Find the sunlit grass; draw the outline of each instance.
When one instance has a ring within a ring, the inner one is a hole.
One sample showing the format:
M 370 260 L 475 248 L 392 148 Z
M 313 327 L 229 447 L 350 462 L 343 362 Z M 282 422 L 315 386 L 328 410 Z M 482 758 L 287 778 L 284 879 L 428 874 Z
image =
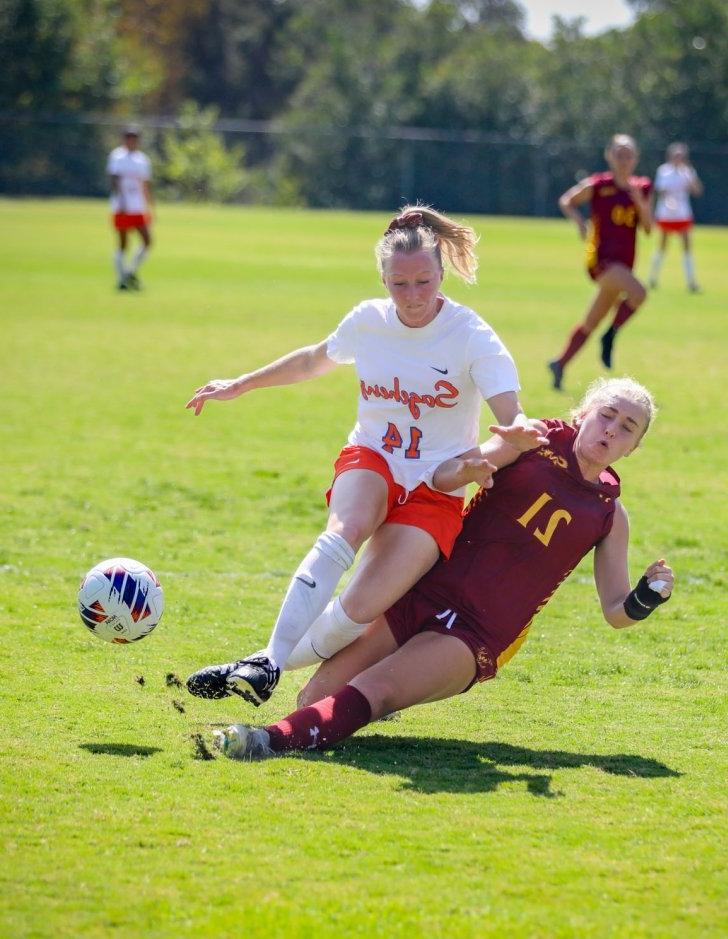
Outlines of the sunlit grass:
M 235 374 L 328 334 L 354 302 L 380 293 L 371 250 L 385 219 L 374 215 L 161 206 L 142 294 L 116 294 L 110 262 L 112 240 L 102 202 L 0 202 L 0 289 L 3 481 L 0 526 L 0 622 L 3 707 L 1 933 L 10 936 L 523 936 L 717 936 L 725 933 L 725 637 L 726 508 L 720 475 L 728 450 L 722 434 L 728 281 L 728 234 L 722 229 L 698 229 L 696 255 L 704 295 L 685 293 L 676 250 L 666 261 L 664 283 L 618 340 L 617 365 L 655 390 L 662 413 L 642 448 L 620 467 L 631 523 L 633 576 L 658 555 L 670 558 L 680 579 L 674 600 L 644 625 L 618 633 L 601 623 L 588 563 L 581 566 L 538 620 L 525 647 L 495 682 L 456 700 L 411 710 L 397 723 L 375 725 L 330 754 L 250 765 L 194 760 L 191 733 L 209 734 L 209 723 L 251 717 L 243 704 L 194 700 L 165 678 L 254 649 L 264 641 L 293 567 L 325 522 L 323 491 L 352 421 L 357 386 L 347 368 L 308 385 L 264 391 L 193 417 L 183 405 L 199 382 Z M 535 416 L 563 415 L 599 369 L 593 342 L 575 361 L 563 396 L 549 389 L 545 365 L 591 295 L 574 231 L 561 221 L 472 219 L 482 236 L 480 283 L 473 289 L 448 280 L 447 292 L 477 309 L 500 333 L 518 360 L 526 409 Z M 87 567 L 112 554 L 138 557 L 158 571 L 167 594 L 164 619 L 150 638 L 132 647 L 108 647 L 87 634 L 74 611 L 77 582 Z M 299 681 L 292 675 L 256 718 L 273 719 L 291 710 Z

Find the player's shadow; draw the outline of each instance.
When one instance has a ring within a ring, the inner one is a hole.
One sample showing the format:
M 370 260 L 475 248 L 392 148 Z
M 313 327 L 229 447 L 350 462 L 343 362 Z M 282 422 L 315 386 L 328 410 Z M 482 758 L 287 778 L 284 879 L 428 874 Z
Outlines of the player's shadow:
M 557 750 L 539 750 L 496 742 L 478 743 L 455 739 L 428 739 L 409 737 L 373 735 L 349 740 L 346 746 L 328 753 L 328 759 L 370 772 L 406 777 L 403 788 L 423 793 L 449 792 L 468 793 L 485 793 L 494 791 L 503 783 L 522 782 L 533 796 L 553 798 L 562 794 L 551 790 L 552 774 L 543 771 L 592 767 L 609 774 L 643 779 L 678 777 L 680 773 L 653 759 L 631 754 L 586 754 Z M 509 770 L 514 767 L 523 768 L 518 773 Z
M 120 743 L 83 743 L 78 746 L 90 753 L 126 757 L 147 757 L 161 751 L 159 747 Z

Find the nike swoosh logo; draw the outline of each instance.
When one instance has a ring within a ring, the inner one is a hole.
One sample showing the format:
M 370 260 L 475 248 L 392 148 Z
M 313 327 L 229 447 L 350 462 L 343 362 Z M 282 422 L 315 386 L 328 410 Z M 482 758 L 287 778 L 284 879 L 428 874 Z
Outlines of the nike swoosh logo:
M 297 574 L 296 579 L 300 581 L 310 588 L 315 590 L 316 582 L 312 579 Z
M 441 369 L 434 366 L 431 366 L 431 368 L 441 374 L 446 375 L 448 374 L 448 369 Z

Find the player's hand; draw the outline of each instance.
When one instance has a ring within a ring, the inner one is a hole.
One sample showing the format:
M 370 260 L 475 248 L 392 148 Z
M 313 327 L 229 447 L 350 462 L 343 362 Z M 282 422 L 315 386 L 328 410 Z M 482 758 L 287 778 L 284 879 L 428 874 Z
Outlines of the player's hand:
M 674 587 L 674 575 L 671 567 L 667 565 L 664 559 L 660 559 L 649 566 L 646 570 L 644 574 L 651 586 L 659 582 L 660 588 L 657 592 L 664 598 L 670 597 Z
M 195 416 L 199 415 L 206 401 L 211 400 L 229 400 L 237 397 L 242 393 L 242 389 L 240 379 L 217 379 L 211 381 L 197 389 L 194 395 L 186 405 L 186 409 L 194 409 Z
M 473 482 L 483 488 L 488 489 L 493 486 L 493 474 L 497 471 L 497 467 L 491 463 L 484 457 L 475 457 L 460 460 L 460 466 L 458 472 L 460 479 L 458 487 L 466 485 Z
M 629 193 L 632 200 L 638 207 L 646 207 L 647 203 L 647 197 L 642 189 L 631 184 L 629 186 Z
M 579 233 L 581 240 L 586 240 L 587 236 L 588 227 L 586 222 L 580 214 L 576 222 Z
M 474 482 L 480 486 L 487 489 L 491 488 L 493 484 L 492 475 L 498 469 L 483 456 L 475 456 L 471 457 L 454 457 L 439 465 L 433 476 L 433 488 L 443 492 L 452 492 Z
M 508 426 L 498 425 L 489 425 L 489 431 L 500 436 L 505 442 L 519 451 L 524 452 L 549 443 L 548 438 L 544 435 L 548 432 L 545 423 L 539 420 L 530 419 L 524 424 L 513 424 Z

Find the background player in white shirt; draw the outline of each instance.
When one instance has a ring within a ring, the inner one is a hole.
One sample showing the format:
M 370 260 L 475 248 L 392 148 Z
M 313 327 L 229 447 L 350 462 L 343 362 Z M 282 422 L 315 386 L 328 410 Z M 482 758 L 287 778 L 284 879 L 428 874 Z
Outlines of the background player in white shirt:
M 511 357 L 492 329 L 476 313 L 442 296 L 443 260 L 466 282 L 474 281 L 476 232 L 425 206 L 403 208 L 377 244 L 378 267 L 389 298 L 364 302 L 353 309 L 326 340 L 291 353 L 255 371 L 231 380 L 214 380 L 199 388 L 187 406 L 199 414 L 207 400 L 227 400 L 258 388 L 294 383 L 326 374 L 338 364 L 355 364 L 359 381 L 358 420 L 335 465 L 327 527 L 294 574 L 265 651 L 231 663 L 206 667 L 188 678 L 188 690 L 201 697 L 220 698 L 235 692 L 256 706 L 269 698 L 284 666 L 292 667 L 292 654 L 305 634 L 312 646 L 296 651 L 295 667 L 300 667 L 306 654 L 318 662 L 352 640 L 421 577 L 442 554 L 448 556 L 461 526 L 463 498 L 436 491 L 431 484 L 435 468 L 444 460 L 472 448 L 478 440 L 481 399 L 485 398 L 499 424 L 490 428 L 521 451 L 544 443 L 544 424 L 526 419 L 517 400 L 518 377 Z M 361 564 L 340 597 L 330 600 L 337 584 L 366 539 L 370 539 Z
M 118 234 L 118 247 L 114 255 L 114 265 L 117 276 L 117 289 L 140 288 L 137 272 L 151 244 L 150 226 L 151 192 L 150 184 L 151 166 L 148 157 L 138 149 L 140 132 L 136 126 L 128 126 L 123 133 L 124 144 L 114 149 L 108 157 L 107 167 L 111 188 L 111 205 L 114 227 Z M 125 260 L 129 230 L 135 230 L 139 233 L 142 243 L 137 249 L 128 265 Z
M 649 287 L 656 288 L 669 234 L 679 233 L 683 247 L 683 269 L 688 289 L 692 292 L 698 291 L 692 254 L 690 233 L 693 223 L 693 215 L 690 202 L 690 195 L 699 196 L 703 191 L 702 184 L 690 162 L 687 145 L 673 142 L 666 150 L 667 161 L 658 168 L 654 185 L 656 196 L 655 220 L 660 230 L 660 243 L 652 258 L 649 283 Z

